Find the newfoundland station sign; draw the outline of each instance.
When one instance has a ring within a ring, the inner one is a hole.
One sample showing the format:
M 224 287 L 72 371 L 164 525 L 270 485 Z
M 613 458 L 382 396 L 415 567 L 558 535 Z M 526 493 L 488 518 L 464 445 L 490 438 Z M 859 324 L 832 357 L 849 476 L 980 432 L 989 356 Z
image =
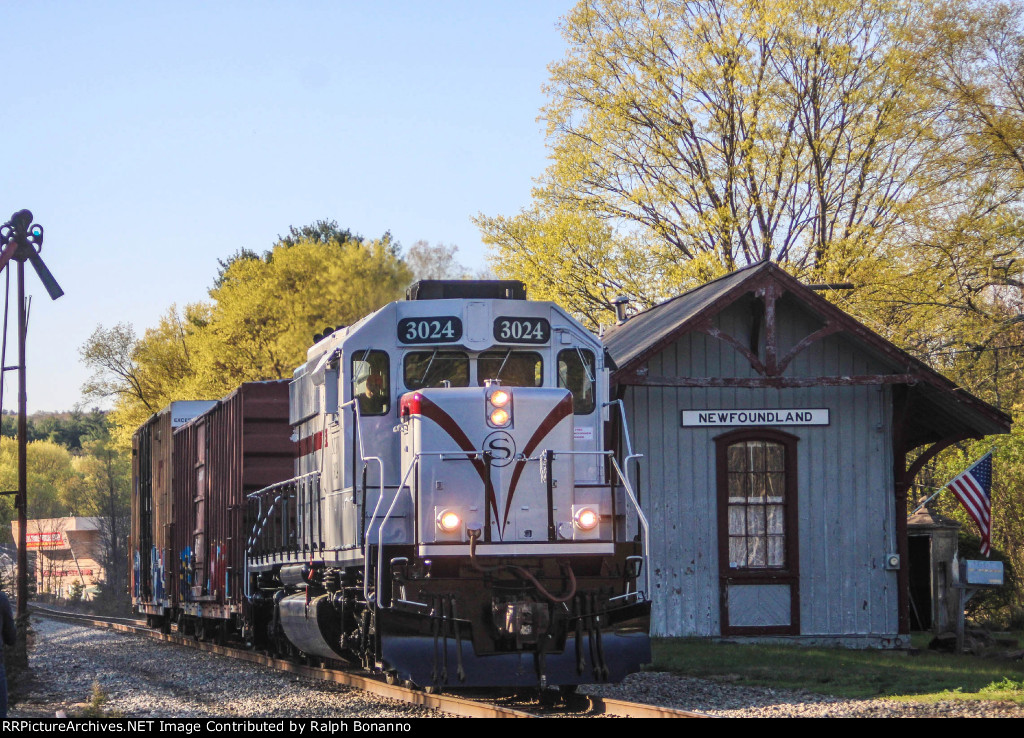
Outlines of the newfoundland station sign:
M 681 421 L 682 427 L 725 426 L 829 425 L 829 409 L 748 409 L 746 410 L 683 410 Z

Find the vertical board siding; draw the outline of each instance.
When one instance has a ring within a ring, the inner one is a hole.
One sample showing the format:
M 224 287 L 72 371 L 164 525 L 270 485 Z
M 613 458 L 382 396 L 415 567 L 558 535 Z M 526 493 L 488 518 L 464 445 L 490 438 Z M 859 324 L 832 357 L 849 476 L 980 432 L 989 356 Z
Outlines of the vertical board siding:
M 689 388 L 629 386 L 624 394 L 635 450 L 644 454 L 639 473 L 645 509 L 652 524 L 652 582 L 654 598 L 652 636 L 720 636 L 714 437 L 730 428 L 681 428 L 680 414 L 683 409 L 747 408 L 829 408 L 830 426 L 788 426 L 781 429 L 798 436 L 798 523 L 800 567 L 800 635 L 892 638 L 897 632 L 897 574 L 884 569 L 885 554 L 896 550 L 891 440 L 891 388 L 884 386 L 785 388 Z M 655 376 L 704 377 L 757 377 L 744 357 L 727 344 L 703 334 L 687 334 L 650 360 L 650 373 Z M 809 346 L 790 363 L 786 376 L 805 377 L 884 373 L 890 370 L 837 334 Z M 778 310 L 779 357 L 820 325 L 783 299 Z M 739 301 L 717 317 L 718 328 L 749 344 L 751 322 L 749 302 Z M 764 329 L 760 336 L 763 357 Z

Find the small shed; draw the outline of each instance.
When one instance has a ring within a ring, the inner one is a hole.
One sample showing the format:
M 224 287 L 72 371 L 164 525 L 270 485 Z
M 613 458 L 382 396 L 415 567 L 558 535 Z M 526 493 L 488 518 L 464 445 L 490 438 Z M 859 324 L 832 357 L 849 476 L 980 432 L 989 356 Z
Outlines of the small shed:
M 911 630 L 953 631 L 957 625 L 959 601 L 959 593 L 956 586 L 958 575 L 958 538 L 960 523 L 924 507 L 908 517 L 909 583 Z
M 910 630 L 907 517 L 907 492 L 920 468 L 938 452 L 959 440 L 1009 432 L 1010 417 L 968 393 L 860 323 L 771 262 L 762 262 L 713 281 L 630 318 L 603 336 L 613 365 L 612 386 L 624 403 L 635 450 L 645 455 L 636 473 L 644 507 L 652 521 L 653 636 L 774 637 L 852 646 L 903 647 Z M 922 446 L 924 450 L 909 467 L 908 454 Z

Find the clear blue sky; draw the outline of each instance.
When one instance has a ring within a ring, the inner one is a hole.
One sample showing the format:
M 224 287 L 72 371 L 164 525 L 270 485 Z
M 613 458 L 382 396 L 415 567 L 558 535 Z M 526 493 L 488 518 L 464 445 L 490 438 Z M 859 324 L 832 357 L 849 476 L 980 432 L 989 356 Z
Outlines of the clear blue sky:
M 470 218 L 477 213 L 511 214 L 528 204 L 532 181 L 547 165 L 542 123 L 537 120 L 549 63 L 563 56 L 565 46 L 556 25 L 573 2 L 336 2 L 143 3 L 133 2 L 20 2 L 0 5 L 4 44 L 0 67 L 6 102 L 0 118 L 4 156 L 0 163 L 0 223 L 21 207 L 30 209 L 45 229 L 43 257 L 67 294 L 53 304 L 29 269 L 28 292 L 33 295 L 28 355 L 30 410 L 68 410 L 80 400 L 79 388 L 87 376 L 77 351 L 98 324 L 132 323 L 140 335 L 171 305 L 204 300 L 220 259 L 243 247 L 263 251 L 287 228 L 325 218 L 372 238 L 388 230 L 406 247 L 418 239 L 458 244 L 460 261 L 473 268 L 485 266 L 484 248 Z M 10 372 L 5 381 L 4 408 L 16 409 L 16 379 Z

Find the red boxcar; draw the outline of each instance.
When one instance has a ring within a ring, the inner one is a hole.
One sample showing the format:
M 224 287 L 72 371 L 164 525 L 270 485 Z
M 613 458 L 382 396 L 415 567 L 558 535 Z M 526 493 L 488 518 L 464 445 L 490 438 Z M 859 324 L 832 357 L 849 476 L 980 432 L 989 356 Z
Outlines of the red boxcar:
M 210 629 L 234 618 L 243 608 L 247 494 L 293 476 L 294 450 L 288 418 L 288 381 L 245 383 L 210 409 L 174 431 L 174 464 L 173 487 L 175 518 L 173 528 L 174 549 L 178 552 L 175 604 L 185 630 L 194 629 L 196 634 L 204 637 Z
M 171 472 L 173 453 L 173 430 L 215 405 L 215 401 L 175 401 L 149 418 L 133 435 L 133 451 L 132 525 L 130 547 L 132 554 L 132 602 L 140 614 L 145 614 L 150 623 L 166 625 L 166 616 L 170 613 L 177 572 L 176 557 L 171 537 L 173 516 Z

